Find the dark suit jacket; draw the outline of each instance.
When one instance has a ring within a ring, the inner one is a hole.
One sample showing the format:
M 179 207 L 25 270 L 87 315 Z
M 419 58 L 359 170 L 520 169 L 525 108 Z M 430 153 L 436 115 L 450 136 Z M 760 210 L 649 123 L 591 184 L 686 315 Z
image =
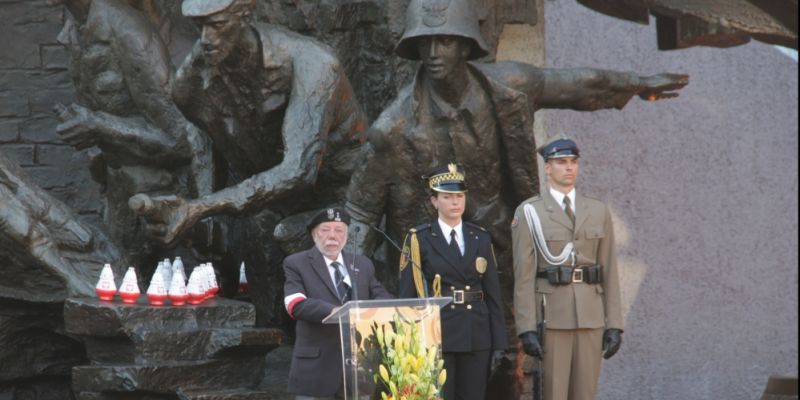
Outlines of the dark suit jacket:
M 323 397 L 334 395 L 343 383 L 342 356 L 339 329 L 337 324 L 322 324 L 321 322 L 336 307 L 341 305 L 323 256 L 317 247 L 291 255 L 284 260 L 283 266 L 286 279 L 284 289 L 285 296 L 301 293 L 307 297 L 292 308 L 292 316 L 297 319 L 296 338 L 289 375 L 288 391 L 292 394 Z M 355 268 L 359 269 L 357 275 L 353 270 L 353 255 L 343 251 L 343 258 L 352 282 L 357 279 L 356 288 L 359 299 L 391 298 L 392 297 L 375 278 L 374 267 L 369 259 L 360 255 L 355 258 Z
M 444 306 L 441 314 L 442 320 L 443 352 L 468 352 L 486 350 L 505 350 L 507 346 L 507 337 L 495 259 L 491 245 L 491 237 L 483 228 L 465 221 L 462 226 L 465 246 L 464 256 L 457 257 L 448 245 L 448 238 L 443 234 L 437 220 L 431 223 L 421 225 L 411 230 L 416 233 L 419 244 L 422 270 L 429 289 L 429 295 L 433 296 L 432 281 L 437 273 L 441 276 L 442 296 L 452 296 L 452 288 L 464 291 L 467 285 L 471 288 L 467 291 L 484 291 L 484 301 Z M 411 263 L 401 271 L 399 290 L 399 297 L 416 297 L 412 273 Z M 483 257 L 488 263 L 485 273 L 481 276 L 475 268 L 478 257 Z

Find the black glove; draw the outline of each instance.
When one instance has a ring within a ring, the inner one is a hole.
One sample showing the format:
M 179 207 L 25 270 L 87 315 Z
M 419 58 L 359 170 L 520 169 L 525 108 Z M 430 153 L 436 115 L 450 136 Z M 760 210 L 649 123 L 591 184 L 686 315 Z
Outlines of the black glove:
M 622 342 L 621 336 L 622 332 L 620 329 L 611 328 L 606 330 L 605 331 L 603 337 L 603 357 L 607 359 L 611 358 L 615 354 L 616 354 L 620 347 Z
M 494 350 L 491 356 L 490 371 L 490 376 L 493 376 L 498 369 L 504 364 L 506 360 L 505 355 L 505 351 L 501 350 Z
M 527 354 L 542 360 L 543 356 L 543 350 L 540 343 L 539 339 L 536 333 L 532 331 L 528 331 L 523 333 L 519 336 L 523 346 L 523 351 Z

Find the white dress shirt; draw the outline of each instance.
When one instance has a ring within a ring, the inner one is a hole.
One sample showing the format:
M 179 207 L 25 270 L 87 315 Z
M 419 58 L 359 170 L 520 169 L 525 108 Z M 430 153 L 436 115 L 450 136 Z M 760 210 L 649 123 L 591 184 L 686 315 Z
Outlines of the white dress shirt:
M 451 231 L 454 230 L 457 232 L 455 238 L 460 251 L 463 256 L 465 250 L 462 228 L 463 223 L 461 221 L 454 227 L 450 226 L 441 219 L 437 220 L 442 231 L 445 236 L 445 240 L 450 244 L 451 236 Z
M 341 252 L 340 252 L 336 260 L 332 260 L 323 255 L 324 260 L 328 268 L 328 271 L 335 288 L 336 287 L 335 268 L 331 265 L 334 261 L 339 263 L 343 268 L 339 268 L 344 277 L 344 281 L 348 286 L 352 287 L 350 279 L 348 270 L 345 265 Z
M 551 195 L 564 211 L 564 205 L 563 201 L 565 196 L 565 194 L 561 192 L 550 187 L 549 190 Z M 566 197 L 569 197 L 570 201 L 571 209 L 574 215 L 576 215 L 575 195 L 575 189 L 573 188 L 570 192 L 566 194 Z

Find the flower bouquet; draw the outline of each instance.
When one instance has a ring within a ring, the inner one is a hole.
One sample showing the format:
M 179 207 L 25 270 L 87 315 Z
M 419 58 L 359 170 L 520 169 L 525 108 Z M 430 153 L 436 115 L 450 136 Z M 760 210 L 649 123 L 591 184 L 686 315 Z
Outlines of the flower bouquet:
M 419 327 L 416 323 L 405 323 L 396 316 L 393 321 L 379 327 L 376 323 L 372 327 L 372 334 L 368 340 L 375 339 L 380 359 L 377 372 L 373 374 L 373 379 L 378 386 L 381 400 L 442 400 L 441 389 L 446 379 L 446 372 L 443 368 L 443 361 L 440 356 L 440 345 L 426 346 L 425 342 L 421 337 Z

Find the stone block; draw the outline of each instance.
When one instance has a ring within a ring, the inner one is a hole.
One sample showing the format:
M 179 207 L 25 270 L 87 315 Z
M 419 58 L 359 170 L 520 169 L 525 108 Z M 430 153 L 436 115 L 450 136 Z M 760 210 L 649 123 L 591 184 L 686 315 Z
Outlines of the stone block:
M 0 3 L 0 14 L 7 23 L 0 25 L 0 37 L 13 39 L 0 42 L 0 68 L 37 68 L 41 66 L 41 62 L 39 45 L 43 43 L 54 43 L 61 26 L 63 12 L 61 7 L 48 7 L 45 1 L 21 1 L 15 2 Z
M 22 121 L 19 126 L 19 133 L 20 139 L 27 142 L 40 143 L 63 143 L 56 131 L 57 121 L 54 115 L 40 115 Z
M 183 400 L 253 400 L 274 399 L 269 392 L 263 391 L 240 390 L 206 391 L 178 391 L 178 399 Z
M 24 144 L 25 145 L 11 144 L 0 146 L 0 151 L 1 153 L 21 166 L 29 166 L 34 164 L 34 160 L 35 152 L 34 145 Z
M 30 109 L 27 97 L 13 91 L 6 92 L 0 92 L 0 117 L 25 117 L 30 115 Z M 2 81 L 0 78 L 0 84 Z
M 54 188 L 61 188 L 70 184 L 68 177 L 60 167 L 52 166 L 42 166 L 34 165 L 25 168 L 25 171 L 34 184 L 46 190 L 50 190 Z
M 137 363 L 143 363 L 168 360 L 182 361 L 201 360 L 213 358 L 224 352 L 228 354 L 236 352 L 246 352 L 252 354 L 265 354 L 280 344 L 282 332 L 276 329 L 217 329 L 194 331 L 173 331 L 169 332 L 157 331 L 147 331 L 135 336 Z
M 64 70 L 68 68 L 70 64 L 70 57 L 65 47 L 59 44 L 42 44 L 41 48 L 42 68 L 47 69 Z
M 79 392 L 75 394 L 76 400 L 178 400 L 177 395 L 167 395 L 147 393 L 137 392 Z
M 206 328 L 242 328 L 255 326 L 255 311 L 252 304 L 221 298 L 211 300 L 199 305 L 189 305 L 177 307 L 150 307 L 145 296 L 141 296 L 136 304 L 127 304 L 116 302 L 104 302 L 91 298 L 69 299 L 65 302 L 64 309 L 67 332 L 73 334 L 106 337 L 128 336 L 146 331 L 185 330 L 196 330 Z
M 36 164 L 44 166 L 62 166 L 71 163 L 76 151 L 75 149 L 67 145 L 63 145 L 59 144 L 55 145 L 45 144 L 37 145 L 36 158 Z
M 253 388 L 259 381 L 265 365 L 265 357 L 261 355 L 243 355 L 235 357 L 229 357 L 223 360 L 212 360 L 204 362 L 174 362 L 164 365 L 123 365 L 125 364 L 80 366 L 72 368 L 73 390 L 80 392 L 129 392 L 142 391 L 160 394 L 174 394 L 178 389 L 193 390 L 216 390 L 220 388 Z
M 1 305 L 0 320 L 0 353 L 0 382 L 27 379 L 45 374 L 51 376 L 55 382 L 57 377 L 69 378 L 70 368 L 85 361 L 83 346 L 75 340 L 60 333 L 63 326 L 61 308 L 50 305 L 39 305 L 28 302 L 4 300 Z M 5 398 L 0 394 L 0 399 Z
M 10 118 L 0 118 L 0 143 L 17 141 L 19 139 L 18 130 L 18 120 Z
M 282 332 L 276 329 L 267 329 L 253 328 L 251 329 L 212 329 L 177 331 L 146 331 L 139 333 L 133 333 L 131 338 L 125 337 L 81 337 L 86 346 L 88 358 L 94 363 L 133 363 L 141 365 L 175 361 L 199 361 L 226 356 L 237 353 L 265 354 L 281 344 Z

